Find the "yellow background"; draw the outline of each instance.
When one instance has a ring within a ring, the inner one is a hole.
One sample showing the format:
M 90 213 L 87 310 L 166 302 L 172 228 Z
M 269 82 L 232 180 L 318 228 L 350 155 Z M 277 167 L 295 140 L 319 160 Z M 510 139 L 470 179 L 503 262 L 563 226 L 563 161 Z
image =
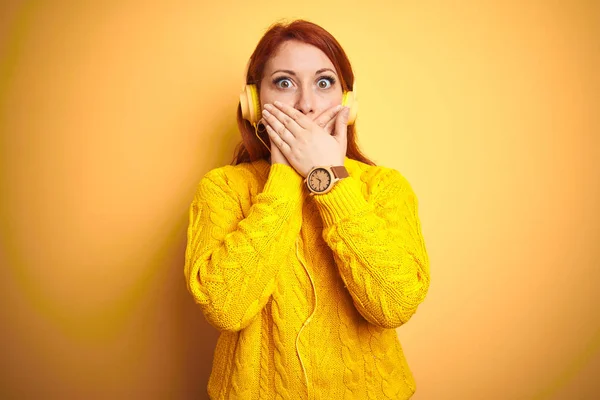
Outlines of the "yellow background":
M 432 282 L 429 295 L 412 320 L 398 331 L 418 386 L 414 399 L 593 399 L 600 390 L 600 283 L 600 7 L 597 1 L 550 2 L 434 1 L 365 2 L 308 0 L 300 2 L 103 2 L 3 2 L 0 14 L 0 294 L 1 398 L 172 399 L 204 398 L 217 332 L 207 324 L 184 287 L 183 264 L 188 207 L 198 181 L 210 169 L 229 163 L 238 137 L 234 116 L 246 61 L 263 32 L 277 19 L 303 17 L 325 26 L 342 44 L 353 62 L 358 82 L 360 144 L 377 163 L 398 169 L 410 181 L 419 199 L 422 227 L 431 261 Z

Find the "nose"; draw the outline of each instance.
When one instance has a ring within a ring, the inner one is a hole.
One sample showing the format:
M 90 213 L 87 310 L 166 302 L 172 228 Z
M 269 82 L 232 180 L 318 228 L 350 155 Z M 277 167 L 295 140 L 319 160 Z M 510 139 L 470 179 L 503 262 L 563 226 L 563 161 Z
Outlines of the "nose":
M 313 91 L 307 88 L 304 88 L 298 91 L 298 96 L 296 100 L 295 108 L 303 113 L 303 114 L 308 115 L 314 112 L 315 104 L 315 100 Z

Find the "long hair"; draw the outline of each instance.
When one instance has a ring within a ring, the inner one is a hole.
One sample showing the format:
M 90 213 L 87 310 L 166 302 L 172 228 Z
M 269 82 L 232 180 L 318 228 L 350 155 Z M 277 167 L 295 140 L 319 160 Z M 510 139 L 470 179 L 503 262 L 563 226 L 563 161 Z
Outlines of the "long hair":
M 283 42 L 290 40 L 297 40 L 315 46 L 325 53 L 335 67 L 343 90 L 348 91 L 353 90 L 354 76 L 349 59 L 336 39 L 328 32 L 320 26 L 305 20 L 296 20 L 288 24 L 278 23 L 271 26 L 260 40 L 250 59 L 246 79 L 246 84 L 255 84 L 260 93 L 260 83 L 263 77 L 264 68 L 268 60 Z M 256 136 L 255 130 L 251 123 L 242 117 L 241 107 L 238 103 L 237 116 L 237 123 L 242 139 L 235 150 L 232 165 L 269 158 L 269 152 Z M 360 151 L 356 142 L 356 131 L 355 124 L 348 126 L 346 157 L 372 165 L 376 164 L 370 160 Z M 268 135 L 264 131 L 259 133 L 266 144 L 270 146 Z

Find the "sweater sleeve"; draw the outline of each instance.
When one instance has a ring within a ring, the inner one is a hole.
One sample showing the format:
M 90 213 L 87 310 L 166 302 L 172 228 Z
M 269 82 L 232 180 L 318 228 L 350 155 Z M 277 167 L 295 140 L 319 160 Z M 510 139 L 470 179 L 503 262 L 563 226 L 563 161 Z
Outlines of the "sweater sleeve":
M 301 219 L 293 216 L 301 211 L 302 178 L 289 166 L 281 164 L 273 164 L 262 192 L 257 197 L 244 218 L 238 195 L 221 168 L 209 172 L 200 182 L 190 208 L 184 271 L 188 289 L 210 323 L 220 331 L 239 331 L 249 324 L 264 306 L 272 293 L 279 267 L 293 247 L 300 229 Z
M 400 173 L 392 169 L 385 169 L 377 173 L 368 184 L 363 195 L 360 178 L 351 176 L 340 181 L 330 193 L 314 196 L 324 223 L 323 238 L 332 250 L 341 276 L 352 297 L 356 308 L 370 323 L 386 328 L 397 328 L 408 321 L 427 294 L 430 281 L 429 261 L 421 231 L 417 199 L 408 182 Z

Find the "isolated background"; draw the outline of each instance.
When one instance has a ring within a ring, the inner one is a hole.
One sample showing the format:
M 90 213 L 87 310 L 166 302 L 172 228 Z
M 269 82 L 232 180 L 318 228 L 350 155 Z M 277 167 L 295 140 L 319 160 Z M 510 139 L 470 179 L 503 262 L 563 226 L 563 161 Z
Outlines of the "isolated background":
M 131 2 L 3 1 L 0 11 L 0 340 L 1 398 L 20 399 L 181 399 L 204 398 L 217 332 L 207 324 L 184 287 L 183 266 L 188 210 L 196 185 L 206 171 L 230 162 L 238 136 L 234 117 L 247 59 L 268 25 L 282 18 L 305 18 L 323 25 L 342 43 L 355 67 L 360 105 L 358 124 L 360 145 L 375 162 L 398 169 L 411 183 L 419 199 L 421 222 L 431 262 L 432 281 L 429 295 L 410 322 L 397 330 L 419 387 L 413 399 L 593 399 L 600 390 L 600 267 L 600 7 L 598 1 L 427 1 L 360 2 L 308 0 L 300 2 Z

